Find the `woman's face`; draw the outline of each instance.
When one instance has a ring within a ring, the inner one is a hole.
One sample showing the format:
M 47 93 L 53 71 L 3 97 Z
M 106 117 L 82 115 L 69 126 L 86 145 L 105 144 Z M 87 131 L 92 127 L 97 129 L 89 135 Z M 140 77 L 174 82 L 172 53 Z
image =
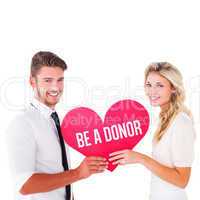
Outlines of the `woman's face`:
M 171 85 L 169 81 L 167 79 L 155 72 L 150 72 L 145 83 L 145 92 L 149 99 L 152 106 L 160 106 L 162 110 L 162 108 L 163 108 L 169 104 L 171 95 L 174 90 Z

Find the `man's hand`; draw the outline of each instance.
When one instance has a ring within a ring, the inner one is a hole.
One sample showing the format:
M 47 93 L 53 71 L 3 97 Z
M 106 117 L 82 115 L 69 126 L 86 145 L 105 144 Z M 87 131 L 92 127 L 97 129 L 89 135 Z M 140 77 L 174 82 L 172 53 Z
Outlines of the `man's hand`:
M 86 178 L 95 173 L 100 173 L 104 171 L 108 166 L 108 163 L 105 158 L 100 157 L 90 156 L 91 157 L 86 157 L 81 163 L 77 169 L 76 169 L 80 177 L 80 179 Z

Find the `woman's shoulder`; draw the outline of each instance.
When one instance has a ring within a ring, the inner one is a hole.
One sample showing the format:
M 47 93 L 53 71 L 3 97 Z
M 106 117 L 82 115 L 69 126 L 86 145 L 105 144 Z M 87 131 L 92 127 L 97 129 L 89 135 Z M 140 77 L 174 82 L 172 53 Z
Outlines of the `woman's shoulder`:
M 174 120 L 177 121 L 182 122 L 185 123 L 183 122 L 188 122 L 192 123 L 192 119 L 186 112 L 180 111 L 182 112 L 179 112 L 176 116 Z
M 172 127 L 175 128 L 177 127 L 182 129 L 184 131 L 183 129 L 193 128 L 193 121 L 191 117 L 186 113 L 182 111 L 183 112 L 179 112 L 174 119 L 172 123 Z

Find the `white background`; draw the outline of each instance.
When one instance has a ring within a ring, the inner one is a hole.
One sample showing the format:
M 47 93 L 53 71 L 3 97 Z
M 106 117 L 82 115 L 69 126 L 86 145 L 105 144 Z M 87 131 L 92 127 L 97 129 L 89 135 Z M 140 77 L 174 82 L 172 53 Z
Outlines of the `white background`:
M 200 14 L 197 0 L 170 0 L 166 1 L 160 0 L 141 0 L 137 1 L 131 0 L 86 0 L 56 1 L 50 0 L 14 1 L 1 1 L 0 10 L 0 111 L 0 154 L 0 199 L 12 200 L 12 180 L 10 176 L 5 147 L 4 136 L 5 130 L 9 122 L 28 102 L 31 96 L 31 91 L 28 84 L 29 69 L 32 55 L 39 50 L 47 50 L 52 51 L 64 58 L 68 65 L 68 69 L 66 73 L 66 84 L 64 96 L 57 110 L 63 115 L 73 107 L 81 105 L 91 107 L 103 117 L 109 106 L 116 101 L 127 97 L 136 99 L 142 103 L 149 109 L 152 121 L 150 130 L 141 143 L 137 145 L 136 150 L 147 154 L 151 154 L 151 142 L 157 116 L 144 97 L 143 88 L 143 73 L 145 68 L 150 62 L 159 61 L 168 61 L 178 67 L 183 74 L 187 95 L 187 104 L 193 111 L 197 133 L 196 148 L 196 155 L 190 182 L 187 188 L 189 199 L 194 200 L 199 191 L 200 165 L 199 134 L 200 122 L 200 80 L 199 57 L 200 37 L 199 22 Z M 139 165 L 118 167 L 113 173 L 107 172 L 100 175 L 95 175 L 86 180 L 74 183 L 74 192 L 77 200 L 102 200 L 113 199 L 117 200 L 124 199 L 128 200 L 135 199 L 148 200 L 150 174 L 145 168 Z M 76 167 L 84 157 L 71 149 L 72 166 Z

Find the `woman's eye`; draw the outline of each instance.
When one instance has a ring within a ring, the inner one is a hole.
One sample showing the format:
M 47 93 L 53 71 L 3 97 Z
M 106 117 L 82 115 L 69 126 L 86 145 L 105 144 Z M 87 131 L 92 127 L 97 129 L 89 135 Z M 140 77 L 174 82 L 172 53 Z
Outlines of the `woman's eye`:
M 163 85 L 159 84 L 158 87 L 162 87 L 160 88 L 165 87 Z
M 147 83 L 146 86 L 147 87 L 151 87 L 151 84 Z

